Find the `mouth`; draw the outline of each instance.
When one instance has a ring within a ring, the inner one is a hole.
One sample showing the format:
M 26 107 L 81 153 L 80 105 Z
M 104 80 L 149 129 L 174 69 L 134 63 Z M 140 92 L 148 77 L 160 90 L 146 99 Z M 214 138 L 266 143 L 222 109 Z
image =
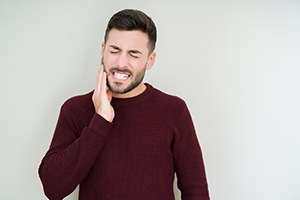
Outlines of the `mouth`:
M 112 73 L 114 77 L 121 80 L 125 80 L 129 78 L 130 76 L 131 75 L 124 73 L 114 72 Z
M 112 74 L 115 79 L 119 80 L 124 81 L 130 78 L 131 74 L 129 71 L 125 70 L 112 70 L 111 74 Z

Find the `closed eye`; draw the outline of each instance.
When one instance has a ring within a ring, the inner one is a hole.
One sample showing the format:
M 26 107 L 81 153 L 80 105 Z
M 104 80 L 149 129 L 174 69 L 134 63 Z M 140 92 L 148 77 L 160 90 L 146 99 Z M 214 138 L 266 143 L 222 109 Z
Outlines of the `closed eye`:
M 130 56 L 132 56 L 134 58 L 138 58 L 139 56 L 139 55 L 143 54 L 139 51 L 137 50 L 130 50 L 129 52 Z
M 129 50 L 128 52 L 128 56 L 129 55 L 133 58 L 139 58 L 140 55 L 142 55 L 142 52 L 138 50 Z M 116 54 L 121 52 L 121 50 L 118 46 L 114 45 L 111 45 L 109 46 L 110 48 L 109 52 L 112 54 Z
M 130 53 L 129 55 L 134 58 L 138 58 L 138 56 L 134 54 Z
M 115 54 L 120 52 L 122 50 L 120 48 L 114 45 L 110 45 L 110 49 L 111 47 L 110 53 Z

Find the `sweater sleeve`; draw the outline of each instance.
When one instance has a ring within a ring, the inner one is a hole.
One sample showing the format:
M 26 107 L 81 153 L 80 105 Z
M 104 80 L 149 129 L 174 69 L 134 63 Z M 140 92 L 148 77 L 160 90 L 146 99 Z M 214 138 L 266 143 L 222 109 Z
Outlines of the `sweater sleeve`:
M 204 164 L 202 154 L 196 134 L 194 126 L 192 120 L 191 116 L 185 103 L 184 103 L 180 112 L 177 119 L 177 129 L 174 140 L 173 145 L 173 151 L 175 164 L 175 168 L 177 176 L 178 182 L 178 187 L 181 192 L 181 196 L 182 200 L 209 200 L 209 195 L 207 182 L 206 177 Z
M 39 168 L 39 174 L 44 190 L 46 196 L 51 200 L 62 199 L 74 191 L 77 186 L 88 174 L 91 167 L 96 159 L 104 144 L 107 135 L 111 126 L 111 123 L 107 121 L 99 115 L 95 113 L 90 121 L 88 126 L 84 127 L 81 133 L 78 133 L 75 121 L 66 106 L 63 106 L 60 113 L 54 134 L 50 147 L 44 158 L 43 158 Z

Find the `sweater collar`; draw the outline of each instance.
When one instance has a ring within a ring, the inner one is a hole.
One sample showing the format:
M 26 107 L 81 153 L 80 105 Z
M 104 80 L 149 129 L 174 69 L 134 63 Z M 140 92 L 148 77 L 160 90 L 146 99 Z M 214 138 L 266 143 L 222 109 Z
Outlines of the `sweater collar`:
M 138 103 L 142 101 L 148 97 L 150 96 L 154 89 L 153 86 L 147 83 L 145 83 L 146 87 L 146 90 L 142 93 L 134 97 L 126 98 L 117 98 L 113 97 L 112 100 L 112 105 L 127 105 L 134 104 Z

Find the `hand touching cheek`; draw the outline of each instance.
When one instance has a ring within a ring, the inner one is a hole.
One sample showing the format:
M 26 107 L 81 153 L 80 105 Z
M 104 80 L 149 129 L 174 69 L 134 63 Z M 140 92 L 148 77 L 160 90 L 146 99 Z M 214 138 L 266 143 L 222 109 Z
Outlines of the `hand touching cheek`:
M 112 96 L 112 92 L 108 89 L 106 82 L 107 78 L 107 74 L 108 73 L 104 72 L 103 66 L 99 69 L 97 77 L 96 85 L 92 98 L 95 109 L 95 112 L 100 115 L 108 121 L 111 122 L 113 121 L 115 114 L 113 107 L 111 105 Z

